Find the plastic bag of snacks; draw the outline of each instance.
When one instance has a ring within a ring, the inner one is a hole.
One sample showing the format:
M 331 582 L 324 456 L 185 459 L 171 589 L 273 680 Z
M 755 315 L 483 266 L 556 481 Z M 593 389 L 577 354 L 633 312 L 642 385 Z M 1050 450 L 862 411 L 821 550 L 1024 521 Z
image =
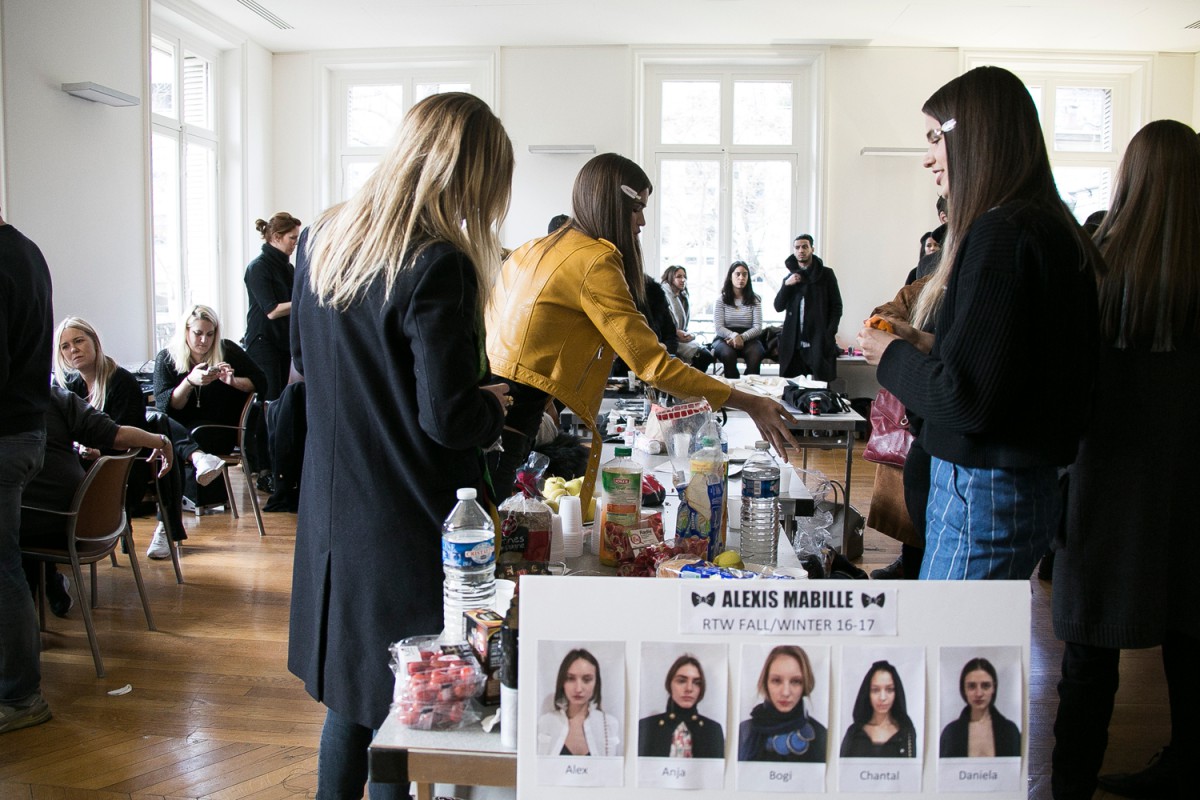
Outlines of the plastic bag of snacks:
M 671 541 L 660 542 L 634 552 L 632 560 L 619 564 L 617 574 L 621 576 L 654 577 L 661 564 L 666 561 L 679 556 L 686 556 L 694 560 L 702 560 L 707 552 L 706 542 L 698 539 L 676 539 Z
M 632 561 L 640 550 L 662 542 L 663 538 L 662 516 L 661 512 L 640 516 L 640 525 L 636 528 L 626 528 L 618 524 L 605 521 L 601 532 L 607 541 L 607 546 L 617 562 L 618 574 L 628 574 L 621 571 L 621 565 Z
M 473 700 L 481 693 L 487 678 L 467 643 L 439 644 L 436 636 L 410 637 L 394 644 L 390 647 L 395 681 L 391 712 L 404 727 L 425 730 L 445 730 L 465 727 L 479 720 L 480 714 Z

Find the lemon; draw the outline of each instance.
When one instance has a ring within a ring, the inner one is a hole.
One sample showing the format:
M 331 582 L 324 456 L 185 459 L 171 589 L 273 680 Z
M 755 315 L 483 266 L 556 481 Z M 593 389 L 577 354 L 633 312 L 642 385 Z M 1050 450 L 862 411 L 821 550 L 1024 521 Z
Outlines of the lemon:
M 738 552 L 733 550 L 726 550 L 716 556 L 713 563 L 719 567 L 739 569 L 744 569 L 744 564 L 742 558 Z

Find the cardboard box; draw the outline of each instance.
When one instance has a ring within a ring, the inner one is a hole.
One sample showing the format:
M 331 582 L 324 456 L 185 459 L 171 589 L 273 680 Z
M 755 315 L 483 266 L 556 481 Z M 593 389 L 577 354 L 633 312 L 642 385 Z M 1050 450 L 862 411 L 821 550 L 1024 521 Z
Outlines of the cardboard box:
M 499 705 L 500 687 L 499 677 L 501 664 L 500 629 L 504 618 L 491 609 L 472 609 L 464 612 L 466 638 L 481 665 L 486 677 L 486 682 L 483 694 L 477 698 L 480 703 L 491 706 Z

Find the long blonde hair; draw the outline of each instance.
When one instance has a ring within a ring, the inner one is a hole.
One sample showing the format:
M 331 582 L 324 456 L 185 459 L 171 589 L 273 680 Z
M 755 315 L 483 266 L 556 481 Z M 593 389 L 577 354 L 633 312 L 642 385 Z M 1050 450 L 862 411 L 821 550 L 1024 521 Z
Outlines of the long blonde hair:
M 512 145 L 501 123 L 484 101 L 467 93 L 441 93 L 415 104 L 406 115 L 394 144 L 360 190 L 351 199 L 326 211 L 317 221 L 311 243 L 309 286 L 322 304 L 345 311 L 382 272 L 388 296 L 400 272 L 409 267 L 424 248 L 436 242 L 446 242 L 468 256 L 478 277 L 480 310 L 489 293 L 501 260 L 498 228 L 508 211 L 514 162 Z
M 95 379 L 88 393 L 87 402 L 95 409 L 104 410 L 108 382 L 118 367 L 115 360 L 105 354 L 102 348 L 98 332 L 90 323 L 80 317 L 68 316 L 56 327 L 54 338 L 55 345 L 54 370 L 56 383 L 65 390 L 69 380 L 80 372 L 67 363 L 61 347 L 63 337 L 68 329 L 75 329 L 86 335 L 92 342 L 95 353 Z
M 204 361 L 211 366 L 218 364 L 224 360 L 219 318 L 211 307 L 203 305 L 193 305 L 184 315 L 174 334 L 169 351 L 178 372 L 188 372 L 196 365 L 186 336 L 192 323 L 198 320 L 209 321 L 214 327 L 214 341 Z

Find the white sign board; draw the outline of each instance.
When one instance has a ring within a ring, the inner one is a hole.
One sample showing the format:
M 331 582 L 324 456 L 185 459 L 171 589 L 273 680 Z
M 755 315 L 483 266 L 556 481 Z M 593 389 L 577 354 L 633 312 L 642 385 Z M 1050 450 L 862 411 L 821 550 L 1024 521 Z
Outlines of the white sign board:
M 780 793 L 822 793 L 844 797 L 990 796 L 1015 800 L 1026 795 L 1030 600 L 1026 582 L 734 581 L 630 578 L 525 576 L 521 580 L 518 761 L 518 798 L 613 800 L 632 796 L 707 800 L 735 796 L 774 798 Z

